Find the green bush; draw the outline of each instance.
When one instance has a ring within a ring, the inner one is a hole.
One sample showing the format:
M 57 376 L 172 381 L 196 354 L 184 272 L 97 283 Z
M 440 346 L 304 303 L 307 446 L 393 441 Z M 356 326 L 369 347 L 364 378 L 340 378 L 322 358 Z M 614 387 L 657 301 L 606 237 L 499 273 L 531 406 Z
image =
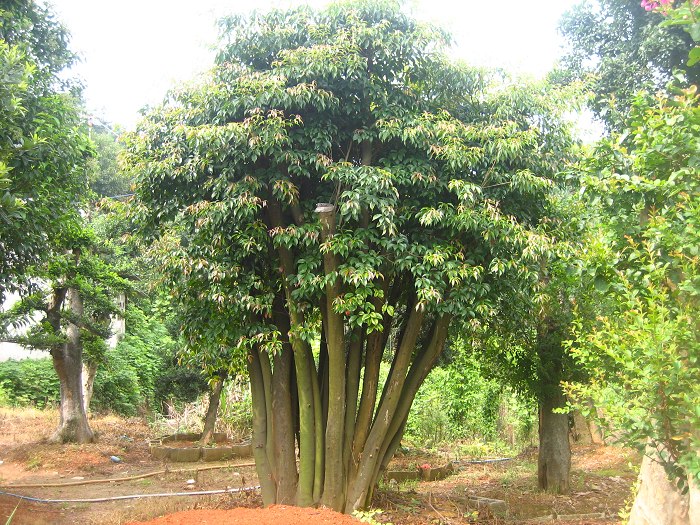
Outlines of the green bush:
M 502 386 L 496 380 L 484 377 L 477 356 L 458 350 L 450 357 L 450 361 L 434 369 L 418 391 L 407 422 L 405 437 L 418 447 L 433 447 L 447 442 L 464 441 L 478 443 L 480 448 L 486 447 L 491 451 L 517 448 L 529 441 L 533 431 L 533 423 L 536 412 L 535 405 L 530 401 Z
M 126 353 L 122 353 L 119 348 L 106 354 L 106 363 L 99 367 L 95 377 L 91 410 L 96 411 L 105 411 L 110 410 L 123 415 L 132 416 L 136 414 L 139 407 L 143 405 L 144 399 L 136 365 Z
M 0 406 L 10 406 L 10 402 L 6 387 L 6 382 L 0 381 Z
M 59 399 L 59 383 L 50 358 L 37 359 L 11 360 L 0 362 L 0 383 L 6 399 L 6 403 L 12 406 L 34 406 L 41 408 L 57 404 Z
M 127 308 L 126 319 L 127 332 L 115 350 L 107 352 L 105 363 L 98 368 L 94 387 L 93 408 L 97 410 L 109 409 L 124 415 L 134 415 L 140 409 L 161 409 L 164 401 L 191 402 L 206 389 L 207 385 L 200 371 L 185 368 L 177 363 L 176 355 L 177 343 L 170 334 L 163 320 L 146 305 L 142 308 L 131 303 Z

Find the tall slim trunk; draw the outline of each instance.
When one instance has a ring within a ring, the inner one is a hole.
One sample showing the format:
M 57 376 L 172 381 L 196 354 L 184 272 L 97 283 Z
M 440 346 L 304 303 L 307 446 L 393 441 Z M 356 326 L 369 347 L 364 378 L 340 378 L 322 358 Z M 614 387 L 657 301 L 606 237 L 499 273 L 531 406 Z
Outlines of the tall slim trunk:
M 270 505 L 276 503 L 276 486 L 267 450 L 267 436 L 269 421 L 267 416 L 264 379 L 262 371 L 260 355 L 258 349 L 251 349 L 248 354 L 247 365 L 250 380 L 253 414 L 252 446 L 258 477 L 261 487 L 263 505 Z
M 355 430 L 359 389 L 360 371 L 362 355 L 362 349 L 364 342 L 364 329 L 354 329 L 347 357 L 346 398 L 346 405 L 344 431 L 343 456 L 343 462 L 346 473 L 349 469 L 351 460 L 352 446 Z
M 346 390 L 345 343 L 344 322 L 341 314 L 335 311 L 334 303 L 341 293 L 340 279 L 336 277 L 326 283 L 326 314 L 325 331 L 328 354 L 328 418 L 325 431 L 325 454 L 324 487 L 322 498 L 323 504 L 335 510 L 342 510 L 344 501 L 344 484 L 345 470 L 343 466 L 344 435 Z M 335 235 L 335 205 L 319 204 L 316 209 L 321 225 L 321 238 L 324 243 Z M 323 255 L 324 273 L 328 276 L 336 273 L 338 266 L 337 256 L 333 252 L 327 251 Z
M 284 298 L 281 294 L 277 294 L 274 300 L 273 321 L 283 337 L 282 350 L 273 355 L 273 368 L 271 376 L 271 429 L 273 448 L 273 470 L 277 486 L 277 503 L 284 504 L 290 504 L 294 502 L 296 497 L 298 479 L 295 458 L 295 434 L 291 391 L 296 389 L 291 381 L 294 367 L 292 346 L 289 341 L 290 323 L 289 316 L 285 314 Z
M 200 440 L 200 444 L 205 445 L 209 444 L 213 439 L 221 396 L 225 379 L 225 375 L 221 373 L 219 377 L 214 383 L 209 394 L 209 401 L 207 411 L 205 417 L 203 431 Z
M 51 350 L 54 368 L 59 379 L 60 389 L 60 418 L 58 427 L 51 438 L 51 442 L 68 443 L 88 443 L 94 441 L 94 435 L 88 424 L 84 403 L 82 379 L 82 346 L 79 327 L 73 323 L 69 323 L 67 331 L 67 342 Z M 66 295 L 73 318 L 83 316 L 83 305 L 79 292 L 75 289 L 69 289 Z
M 91 400 L 93 396 L 94 382 L 98 366 L 95 362 L 90 361 L 82 364 L 82 370 L 83 394 L 84 408 L 86 415 L 90 413 Z
M 571 454 L 568 435 L 569 431 L 568 414 L 554 413 L 554 409 L 564 408 L 567 400 L 558 385 L 555 390 L 548 395 L 544 396 L 540 403 L 539 432 L 538 477 L 539 488 L 548 492 L 559 494 L 566 494 L 570 491 L 569 480 L 571 461 Z

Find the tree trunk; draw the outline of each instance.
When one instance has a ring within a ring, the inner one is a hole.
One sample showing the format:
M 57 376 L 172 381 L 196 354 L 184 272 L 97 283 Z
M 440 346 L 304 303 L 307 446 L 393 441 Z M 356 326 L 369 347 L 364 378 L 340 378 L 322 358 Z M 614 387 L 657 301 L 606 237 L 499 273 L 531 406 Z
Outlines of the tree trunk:
M 83 398 L 85 414 L 90 414 L 90 408 L 93 392 L 94 382 L 98 366 L 97 363 L 91 362 L 83 363 L 82 368 Z
M 591 415 L 588 419 L 588 424 L 593 444 L 605 445 L 606 443 L 605 437 L 601 428 L 596 421 L 595 416 Z M 594 413 L 600 417 L 601 413 L 598 408 L 596 408 L 590 399 L 588 402 L 592 414 Z
M 67 331 L 67 342 L 51 350 L 54 368 L 59 378 L 60 390 L 60 415 L 59 426 L 51 438 L 51 442 L 66 443 L 88 443 L 94 441 L 94 435 L 89 426 L 85 410 L 82 379 L 82 345 L 80 337 L 80 328 L 73 323 L 69 323 Z M 82 300 L 77 290 L 69 289 L 66 295 L 73 318 L 83 316 L 83 307 Z
M 548 492 L 559 494 L 567 494 L 569 490 L 569 478 L 571 462 L 571 454 L 569 440 L 569 431 L 568 414 L 553 413 L 553 409 L 564 408 L 567 400 L 558 385 L 552 392 L 544 396 L 540 403 L 539 434 L 538 479 L 539 488 Z
M 225 375 L 221 374 L 218 379 L 214 382 L 209 395 L 209 401 L 207 411 L 205 417 L 203 431 L 200 440 L 200 445 L 208 445 L 213 439 L 221 396 L 225 379 Z
M 250 380 L 253 414 L 252 447 L 259 481 L 261 486 L 263 505 L 275 504 L 277 491 L 272 469 L 271 458 L 267 449 L 267 440 L 268 428 L 271 423 L 267 416 L 268 412 L 266 408 L 266 390 L 258 348 L 249 351 L 247 365 Z
M 688 491 L 684 494 L 680 492 L 674 480 L 670 480 L 666 471 L 659 459 L 659 452 L 665 452 L 661 445 L 658 449 L 649 445 L 643 459 L 639 475 L 639 488 L 633 504 L 628 521 L 628 525 L 700 525 L 700 485 L 694 478 L 692 474 L 687 475 Z
M 274 369 L 271 376 L 272 383 L 271 424 L 270 431 L 272 435 L 273 448 L 272 452 L 273 462 L 273 470 L 277 486 L 277 503 L 284 504 L 294 503 L 296 496 L 298 480 L 295 457 L 295 434 L 291 391 L 297 387 L 292 381 L 294 367 L 290 343 L 284 343 L 281 352 L 277 352 L 273 357 Z M 287 333 L 289 329 L 289 322 L 286 318 L 277 322 L 282 333 Z
M 326 281 L 315 307 L 297 301 L 295 288 L 297 264 L 293 250 L 271 242 L 269 251 L 274 263 L 269 270 L 282 273 L 282 285 L 274 300 L 271 315 L 257 320 L 270 325 L 271 333 L 279 334 L 272 367 L 259 350 L 251 351 L 248 364 L 253 400 L 253 447 L 265 504 L 288 503 L 304 506 L 321 504 L 349 513 L 368 504 L 379 473 L 392 457 L 401 440 L 409 410 L 418 389 L 444 347 L 450 318 L 428 313 L 418 305 L 415 292 L 403 275 L 381 275 L 374 281 L 380 291 L 371 299 L 374 311 L 381 316 L 379 329 L 369 333 L 367 325 L 351 326 L 347 314 L 336 311 L 344 293 L 339 275 L 340 261 L 330 250 L 323 253 L 323 265 Z M 389 377 L 382 387 L 379 383 L 379 366 L 387 345 L 395 315 L 391 310 L 401 312 L 401 335 L 392 347 L 393 360 Z M 271 230 L 289 226 L 289 211 L 270 193 L 263 219 Z M 319 204 L 318 209 L 322 244 L 333 243 L 336 210 L 334 206 Z M 320 336 L 320 355 L 317 365 L 308 338 L 310 328 L 317 331 L 314 337 Z M 360 378 L 363 361 L 365 366 L 360 395 Z
M 342 510 L 344 503 L 344 478 L 345 470 L 343 466 L 344 434 L 345 417 L 343 415 L 346 409 L 346 386 L 345 335 L 342 315 L 335 310 L 334 302 L 340 295 L 340 281 L 337 277 L 326 284 L 326 314 L 325 331 L 328 354 L 328 411 L 329 415 L 325 431 L 325 454 L 324 487 L 322 498 L 323 504 L 337 511 Z M 321 224 L 321 239 L 325 242 L 332 238 L 335 233 L 335 205 L 319 204 L 317 210 Z M 332 275 L 337 271 L 338 263 L 337 256 L 328 250 L 323 256 L 325 275 Z

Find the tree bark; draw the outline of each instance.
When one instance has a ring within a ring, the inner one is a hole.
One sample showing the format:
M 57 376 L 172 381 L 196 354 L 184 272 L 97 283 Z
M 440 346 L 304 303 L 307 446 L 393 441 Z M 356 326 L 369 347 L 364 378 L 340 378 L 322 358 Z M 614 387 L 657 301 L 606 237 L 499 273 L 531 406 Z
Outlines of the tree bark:
M 344 431 L 343 458 L 343 463 L 346 474 L 349 470 L 351 460 L 352 446 L 355 430 L 357 411 L 357 406 L 359 391 L 360 369 L 362 354 L 362 350 L 364 343 L 364 329 L 354 329 L 349 347 L 347 363 L 346 390 L 346 405 Z
M 324 487 L 321 500 L 323 504 L 337 511 L 342 510 L 344 501 L 344 481 L 343 454 L 346 390 L 345 338 L 343 316 L 335 311 L 334 303 L 341 293 L 338 277 L 326 283 L 326 341 L 328 353 L 328 372 L 329 376 L 328 395 L 328 418 L 325 431 L 325 454 Z M 321 241 L 326 242 L 332 238 L 335 233 L 335 205 L 319 204 L 316 210 L 321 224 Z M 337 255 L 330 251 L 326 251 L 323 256 L 324 272 L 327 276 L 334 274 L 338 267 Z
M 568 414 L 554 413 L 554 409 L 564 408 L 566 404 L 566 398 L 558 385 L 553 391 L 544 396 L 540 403 L 539 432 L 538 483 L 539 488 L 548 492 L 559 494 L 569 494 L 569 480 L 571 461 L 571 454 L 569 442 L 569 431 Z
M 628 521 L 628 525 L 696 525 L 697 521 L 690 520 L 698 517 L 694 515 L 699 509 L 691 509 L 691 495 L 698 497 L 698 485 L 692 486 L 688 494 L 681 494 L 675 485 L 670 481 L 662 464 L 656 458 L 657 451 L 648 446 L 647 454 L 643 458 L 639 476 L 639 489 L 633 504 Z
M 289 333 L 291 329 L 289 317 L 286 313 L 284 305 L 284 298 L 278 294 L 273 304 L 273 320 L 282 337 L 282 350 L 273 355 L 272 385 L 271 392 L 272 396 L 271 411 L 271 430 L 273 446 L 273 471 L 277 486 L 277 503 L 284 504 L 293 504 L 296 498 L 298 478 L 295 457 L 295 434 L 291 391 L 295 388 L 292 383 L 293 353 Z
M 253 414 L 252 445 L 256 468 L 261 488 L 263 504 L 270 505 L 276 503 L 277 490 L 266 448 L 268 427 L 269 423 L 267 416 L 264 381 L 258 349 L 253 349 L 248 353 L 247 366 L 250 380 Z
M 60 416 L 58 428 L 49 440 L 53 442 L 64 443 L 89 443 L 94 441 L 94 435 L 88 423 L 84 402 L 82 378 L 82 346 L 79 326 L 70 321 L 67 331 L 67 342 L 51 350 L 54 368 L 59 379 L 60 389 Z M 67 291 L 66 296 L 73 319 L 78 318 L 83 315 L 83 304 L 78 290 L 72 288 Z
M 225 374 L 220 374 L 219 378 L 213 383 L 209 396 L 209 401 L 207 411 L 205 417 L 203 431 L 200 440 L 200 445 L 208 445 L 213 439 L 217 418 L 221 395 L 225 378 Z
M 98 366 L 97 363 L 91 362 L 83 363 L 82 368 L 83 396 L 85 413 L 90 414 L 90 408 L 94 387 L 94 382 Z

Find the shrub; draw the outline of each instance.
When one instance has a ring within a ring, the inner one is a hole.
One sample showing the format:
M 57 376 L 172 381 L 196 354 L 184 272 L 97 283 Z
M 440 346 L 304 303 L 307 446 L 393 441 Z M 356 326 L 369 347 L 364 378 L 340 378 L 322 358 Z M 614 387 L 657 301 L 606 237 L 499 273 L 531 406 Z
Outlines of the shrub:
M 50 358 L 37 359 L 11 360 L 0 362 L 0 382 L 7 403 L 13 406 L 26 406 L 30 405 L 42 408 L 58 403 L 59 395 L 59 383 Z

